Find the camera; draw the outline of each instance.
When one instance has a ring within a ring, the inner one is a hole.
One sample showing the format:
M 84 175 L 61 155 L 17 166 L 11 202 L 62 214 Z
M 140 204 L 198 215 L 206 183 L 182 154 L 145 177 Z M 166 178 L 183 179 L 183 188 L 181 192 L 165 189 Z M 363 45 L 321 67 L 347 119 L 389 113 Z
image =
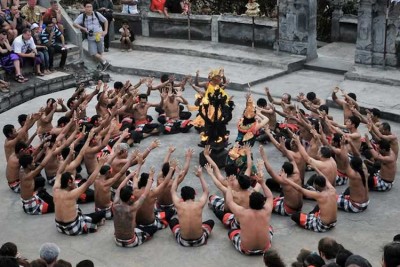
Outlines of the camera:
M 21 20 L 22 19 L 26 19 L 26 16 L 21 14 L 20 15 Z
M 88 36 L 92 37 L 94 33 L 93 30 L 91 30 L 88 32 Z

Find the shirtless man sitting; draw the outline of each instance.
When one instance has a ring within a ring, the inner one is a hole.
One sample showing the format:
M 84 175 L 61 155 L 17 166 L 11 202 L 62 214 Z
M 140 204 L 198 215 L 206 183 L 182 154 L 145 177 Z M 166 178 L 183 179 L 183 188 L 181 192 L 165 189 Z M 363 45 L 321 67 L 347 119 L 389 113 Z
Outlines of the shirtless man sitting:
M 316 207 L 308 214 L 299 212 L 291 215 L 291 219 L 297 223 L 297 224 L 305 229 L 317 232 L 325 232 L 331 229 L 336 225 L 337 215 L 336 190 L 317 168 L 315 169 L 318 173 L 315 178 L 313 187 L 317 190 L 316 191 L 308 190 L 303 188 L 291 180 L 287 178 L 285 173 L 282 173 L 281 177 L 286 181 L 286 183 L 294 187 L 298 191 L 302 193 L 305 196 L 309 198 L 315 199 L 317 203 Z
M 205 245 L 214 226 L 214 220 L 209 220 L 202 223 L 202 212 L 204 207 L 207 202 L 208 194 L 209 194 L 208 187 L 202 173 L 202 168 L 198 167 L 195 174 L 200 180 L 203 191 L 199 201 L 195 201 L 195 190 L 191 187 L 187 186 L 181 187 L 181 195 L 182 201 L 176 194 L 178 180 L 174 179 L 171 189 L 172 198 L 178 215 L 179 220 L 176 218 L 170 220 L 169 225 L 178 243 L 179 244 L 186 247 L 193 247 Z
M 28 117 L 27 121 L 25 123 L 19 131 L 17 132 L 14 126 L 10 124 L 5 125 L 3 128 L 3 132 L 6 138 L 4 145 L 4 149 L 7 162 L 10 156 L 14 151 L 15 146 L 17 142 L 21 141 L 25 138 L 28 133 L 28 131 L 35 123 L 40 117 L 40 113 L 35 113 Z
M 111 190 L 111 186 L 125 174 L 127 170 L 132 164 L 133 160 L 137 159 L 135 154 L 131 154 L 125 165 L 116 173 L 112 175 L 112 170 L 111 166 L 107 164 L 101 167 L 98 178 L 94 181 L 95 205 L 95 211 L 105 211 L 105 218 L 108 220 L 112 219 L 113 215 L 112 211 Z
M 152 107 L 159 107 L 160 105 L 159 103 L 155 104 L 151 103 L 148 103 L 148 99 L 147 94 L 140 94 L 138 98 L 139 99 L 139 103 L 133 105 L 132 112 L 133 110 L 133 115 L 135 126 L 135 130 L 131 132 L 133 138 L 135 143 L 140 143 L 141 140 L 153 134 L 158 134 L 160 131 L 160 124 L 156 123 L 150 123 L 148 120 L 148 109 Z
M 55 112 L 66 112 L 67 108 L 64 104 L 62 99 L 61 98 L 56 100 L 52 98 L 49 98 L 46 103 L 46 107 L 43 108 L 43 112 L 37 124 L 37 133 L 40 139 L 43 139 L 44 135 L 44 134 L 48 133 L 52 130 L 53 126 L 52 123 L 53 117 Z M 60 107 L 58 105 L 59 103 Z
M 371 153 L 373 158 L 381 163 L 381 169 L 376 173 L 370 173 L 369 176 L 368 183 L 370 190 L 383 192 L 388 191 L 392 188 L 396 173 L 397 169 L 397 163 L 396 165 L 397 158 L 396 154 L 392 150 L 389 142 L 383 139 L 378 142 L 378 151 L 374 150 L 367 134 L 366 133 L 365 137 L 368 148 Z
M 347 149 L 344 145 L 344 137 L 342 141 L 341 153 L 344 160 L 344 167 L 345 173 L 349 179 L 349 186 L 342 194 L 337 196 L 337 205 L 339 209 L 349 212 L 353 212 L 356 213 L 361 212 L 367 209 L 369 203 L 368 184 L 367 182 L 368 178 L 368 172 L 366 167 L 361 159 L 358 154 L 349 161 L 347 154 Z
M 137 170 L 126 177 L 117 189 L 113 205 L 114 223 L 114 237 L 116 245 L 122 247 L 136 247 L 142 244 L 146 241 L 150 239 L 157 230 L 156 226 L 144 227 L 136 226 L 136 214 L 138 210 L 143 204 L 150 191 L 153 180 L 154 173 L 150 172 L 144 192 L 138 199 L 134 201 L 133 192 L 134 188 L 126 185 L 132 177 L 137 175 Z
M 165 112 L 166 118 L 162 120 L 160 116 L 158 121 L 164 125 L 164 134 L 187 133 L 193 125 L 191 123 L 191 119 L 181 120 L 180 117 L 180 103 L 187 105 L 188 101 L 182 96 L 182 90 L 177 90 L 175 93 L 171 90 L 164 90 L 161 94 L 161 101 L 160 105 Z
M 231 229 L 228 234 L 229 238 L 232 242 L 236 250 L 245 255 L 258 255 L 262 254 L 270 248 L 273 231 L 270 222 L 273 205 L 273 197 L 272 193 L 266 185 L 263 179 L 263 174 L 259 167 L 256 177 L 258 184 L 263 188 L 264 196 L 258 192 L 253 192 L 249 197 L 249 207 L 246 208 L 239 205 L 234 202 L 232 193 L 232 189 L 229 184 L 226 194 L 226 202 L 227 204 L 240 222 L 240 229 Z
M 344 90 L 340 89 L 339 87 L 335 87 L 333 90 L 332 95 L 332 100 L 336 102 L 343 110 L 344 119 L 344 123 L 346 123 L 346 120 L 353 115 L 353 113 L 350 109 L 354 106 L 356 110 L 359 110 L 359 107 L 356 101 L 357 99 L 355 94 L 354 93 L 350 93 L 346 94 Z M 339 99 L 336 94 L 337 94 L 340 90 L 345 99 Z
M 368 123 L 368 128 L 374 139 L 376 141 L 383 139 L 389 142 L 390 144 L 391 149 L 392 149 L 396 156 L 396 158 L 398 157 L 399 149 L 398 137 L 394 134 L 392 133 L 390 124 L 386 122 L 382 122 L 378 128 L 372 121 Z
M 162 193 L 164 189 L 168 184 L 171 179 L 172 175 L 175 170 L 177 164 L 171 164 L 168 172 L 165 178 L 162 183 L 158 184 L 157 187 L 151 190 L 150 191 L 143 204 L 137 212 L 136 217 L 136 224 L 142 227 L 156 226 L 158 230 L 166 228 L 170 219 L 174 214 L 173 210 L 158 211 L 154 209 L 158 196 Z M 142 173 L 138 181 L 137 189 L 133 193 L 136 200 L 143 194 L 145 190 L 145 186 L 149 177 L 149 173 Z M 152 169 L 151 172 L 155 172 Z
M 337 127 L 333 127 L 333 131 L 340 134 L 345 136 L 346 139 L 350 139 L 353 143 L 356 150 L 359 151 L 361 146 L 361 135 L 358 130 L 359 125 L 360 121 L 359 117 L 353 115 L 346 119 L 345 123 L 345 127 L 349 132 L 350 133 L 346 133 L 339 129 L 343 126 Z M 352 150 L 348 144 L 348 149 L 350 159 L 351 158 L 353 154 Z M 331 125 L 331 122 L 327 123 Z
M 299 171 L 293 157 L 289 154 L 285 154 L 289 161 L 284 163 L 281 170 L 279 174 L 276 174 L 268 160 L 264 150 L 263 146 L 260 145 L 259 149 L 261 158 L 266 169 L 273 179 L 281 185 L 283 195 L 273 198 L 273 212 L 285 216 L 289 216 L 301 210 L 303 202 L 302 194 L 286 183 L 284 179 L 281 178 L 281 174 L 282 172 L 286 173 L 287 177 L 300 186 L 302 186 L 302 182 L 301 180 Z
M 47 150 L 51 150 L 46 154 L 46 156 L 38 166 L 35 166 L 32 155 L 24 155 L 18 160 L 23 169 L 23 173 L 21 176 L 21 197 L 24 213 L 31 215 L 39 215 L 54 212 L 54 204 L 52 196 L 47 193 L 44 188 L 40 188 L 36 192 L 35 183 L 35 178 L 39 175 L 41 171 L 45 166 L 53 157 L 52 152 L 54 152 L 54 148 L 52 149 L 47 148 Z
M 96 232 L 98 226 L 104 222 L 105 214 L 104 212 L 97 212 L 85 215 L 81 211 L 77 205 L 77 200 L 96 179 L 99 173 L 100 169 L 107 160 L 107 156 L 104 155 L 98 159 L 99 162 L 87 181 L 79 187 L 76 187 L 74 180 L 75 180 L 75 176 L 68 172 L 60 173 L 64 170 L 61 167 L 57 174 L 55 183 L 53 189 L 53 193 L 55 208 L 55 217 L 56 227 L 59 232 L 68 235 L 78 235 Z

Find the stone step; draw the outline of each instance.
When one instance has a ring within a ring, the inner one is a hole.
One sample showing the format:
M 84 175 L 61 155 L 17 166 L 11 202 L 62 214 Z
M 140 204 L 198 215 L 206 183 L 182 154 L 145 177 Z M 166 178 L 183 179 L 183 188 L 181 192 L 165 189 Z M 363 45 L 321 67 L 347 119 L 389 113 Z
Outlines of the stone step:
M 104 53 L 105 57 L 111 62 L 110 70 L 117 73 L 122 73 L 132 75 L 160 77 L 163 73 L 174 74 L 178 80 L 189 74 L 195 75 L 196 70 L 200 70 L 200 78 L 205 81 L 210 70 L 215 68 L 224 67 L 225 73 L 229 74 L 228 78 L 230 79 L 229 89 L 242 90 L 248 87 L 249 82 L 252 85 L 270 80 L 288 73 L 288 71 L 282 69 L 227 61 L 215 59 L 181 55 L 175 55 L 171 56 L 166 53 L 162 53 L 142 51 L 122 52 L 110 47 L 110 53 Z
M 353 63 L 352 63 L 335 58 L 329 57 L 319 56 L 318 58 L 304 64 L 304 68 L 307 69 L 316 71 L 332 73 L 337 74 L 342 74 L 342 75 L 349 71 L 353 65 Z
M 345 74 L 345 79 L 349 80 L 365 82 L 383 84 L 383 85 L 400 86 L 400 74 L 399 69 L 388 67 L 384 68 L 380 66 L 377 66 L 355 65 L 350 71 Z
M 295 71 L 301 69 L 306 60 L 304 56 L 293 55 L 282 52 L 277 53 L 273 50 L 258 48 L 253 48 L 244 46 L 203 41 L 194 41 L 171 39 L 153 38 L 137 36 L 133 44 L 133 49 L 139 51 L 143 51 L 190 56 L 241 63 L 263 66 L 291 71 Z M 111 46 L 118 49 L 120 48 L 119 35 L 115 35 L 117 40 L 111 42 Z

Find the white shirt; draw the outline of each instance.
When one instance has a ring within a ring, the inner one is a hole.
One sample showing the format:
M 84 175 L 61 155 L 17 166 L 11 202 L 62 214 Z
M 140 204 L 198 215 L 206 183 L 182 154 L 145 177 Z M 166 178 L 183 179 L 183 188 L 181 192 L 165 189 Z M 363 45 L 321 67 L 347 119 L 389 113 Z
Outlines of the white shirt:
M 21 35 L 15 38 L 12 45 L 14 53 L 23 53 L 23 54 L 27 53 L 28 50 L 36 49 L 36 46 L 32 37 L 28 40 L 24 40 L 22 36 L 24 35 Z

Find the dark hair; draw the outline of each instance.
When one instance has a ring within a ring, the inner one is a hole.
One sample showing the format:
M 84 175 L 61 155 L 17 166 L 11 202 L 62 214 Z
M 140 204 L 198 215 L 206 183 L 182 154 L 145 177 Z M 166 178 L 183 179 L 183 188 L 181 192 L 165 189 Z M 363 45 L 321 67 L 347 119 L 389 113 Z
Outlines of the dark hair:
M 18 117 L 18 122 L 21 126 L 22 124 L 22 123 L 26 121 L 28 116 L 26 115 L 28 114 L 20 114 Z
M 398 234 L 393 237 L 393 241 L 395 241 L 400 242 L 400 234 Z
M 128 20 L 124 19 L 120 22 L 123 24 L 129 24 Z
M 62 189 L 66 189 L 68 186 L 69 182 L 73 181 L 72 180 L 72 174 L 69 172 L 65 172 L 61 175 L 60 184 L 61 182 L 60 187 Z
M 30 264 L 31 267 L 47 267 L 47 263 L 42 259 L 35 259 L 37 260 L 33 260 Z
M 114 88 L 117 89 L 122 89 L 124 85 L 123 84 L 122 82 L 118 81 L 114 83 Z
M 282 259 L 278 253 L 275 249 L 270 249 L 266 251 L 263 256 L 263 259 L 265 266 L 270 267 L 285 267 L 285 265 Z
M 63 148 L 61 152 L 61 155 L 65 161 L 66 157 L 67 158 L 70 152 L 70 148 L 68 147 L 64 147 L 66 148 Z
M 372 115 L 379 118 L 381 117 L 381 111 L 380 110 L 376 108 L 372 108 L 371 111 Z
M 111 166 L 107 164 L 103 165 L 100 169 L 99 173 L 101 174 L 99 175 L 105 175 L 111 168 Z
M 164 178 L 167 174 L 168 174 L 170 166 L 169 162 L 165 162 L 164 164 L 163 162 L 162 169 L 162 174 Z
M 354 123 L 355 128 L 359 128 L 358 127 L 361 121 L 359 117 L 355 116 L 350 116 L 348 119 L 350 120 L 353 125 Z
M 15 151 L 15 154 L 17 154 L 22 150 L 24 150 L 28 148 L 28 145 L 24 142 L 20 141 L 16 143 L 14 151 Z
M 311 265 L 315 267 L 321 267 L 325 265 L 325 261 L 318 255 L 315 253 L 311 253 L 305 258 L 304 263 L 307 263 L 303 266 L 309 266 Z
M 87 4 L 89 4 L 93 5 L 92 1 L 84 1 L 83 5 L 85 8 Z
M 129 201 L 131 199 L 133 192 L 133 190 L 131 186 L 124 186 L 120 191 L 120 197 L 121 201 L 125 202 L 125 203 Z
M 31 33 L 31 30 L 29 28 L 25 28 L 22 30 L 22 34 L 24 34 L 28 32 Z
M 225 172 L 227 177 L 231 175 L 235 175 L 235 177 L 238 173 L 238 169 L 236 165 L 237 164 L 231 163 L 233 164 L 229 164 L 225 166 Z
M 339 244 L 333 238 L 329 237 L 325 237 L 321 239 L 320 239 L 318 243 L 318 249 L 321 254 L 321 252 L 323 253 L 325 258 L 329 260 L 335 258 L 338 252 L 339 248 Z
M 323 146 L 320 148 L 320 152 L 323 158 L 330 158 L 332 156 L 332 152 L 330 148 L 325 146 Z
M 162 83 L 163 83 L 169 80 L 169 75 L 167 74 L 162 74 L 161 78 L 160 78 Z
M 98 115 L 93 115 L 90 119 L 90 123 L 94 125 L 94 122 L 99 120 L 100 116 Z
M 148 97 L 147 94 L 139 94 L 138 98 L 139 96 L 139 99 L 146 99 L 147 101 Z
M 400 265 L 400 242 L 399 242 L 395 241 L 397 242 L 392 242 L 388 244 L 385 245 L 383 249 L 383 260 L 385 264 L 386 267 L 396 267 Z
M 363 186 L 365 187 L 366 185 L 366 179 L 365 174 L 363 168 L 363 163 L 362 158 L 354 156 L 350 161 L 350 165 L 353 170 L 357 172 L 358 172 L 362 179 Z
M 60 125 L 64 124 L 64 126 L 70 122 L 70 118 L 66 117 L 67 116 L 63 116 L 59 118 L 57 122 L 57 126 L 62 126 Z
M 11 134 L 12 134 L 15 127 L 13 125 L 9 124 L 8 124 L 4 126 L 3 129 L 3 133 L 7 139 L 8 138 L 9 138 Z
M 390 151 L 391 145 L 390 147 L 390 142 L 386 140 L 382 139 L 380 141 L 379 139 L 378 146 L 379 144 L 379 149 L 381 149 L 387 151 L 387 152 Z
M 75 266 L 78 267 L 94 267 L 94 263 L 90 260 L 84 260 L 80 262 Z
M 284 93 L 284 95 L 287 95 L 287 98 L 290 103 L 291 100 L 291 95 L 288 93 Z
M 340 147 L 341 140 L 342 138 L 342 134 L 336 133 L 333 134 L 332 142 L 333 144 L 333 142 L 338 144 L 338 147 Z
M 181 188 L 181 196 L 184 201 L 189 200 L 194 200 L 195 198 L 195 191 L 192 187 L 188 186 L 185 186 Z
M 245 117 L 243 113 L 243 119 L 242 124 L 244 125 L 248 125 L 254 123 L 256 121 L 255 117 L 249 118 Z
M 316 99 L 316 94 L 313 92 L 308 92 L 306 96 L 307 100 L 312 101 Z
M 284 165 L 283 163 L 282 168 L 289 177 L 292 173 L 293 175 L 294 168 L 293 164 L 289 162 L 284 162 Z
M 14 243 L 10 242 L 7 242 L 3 244 L 0 249 L 0 256 L 6 256 L 15 257 L 17 255 L 18 251 L 17 247 Z
M 18 261 L 17 260 L 15 257 L 0 257 L 0 267 L 19 267 Z
M 341 250 L 340 248 L 336 256 L 336 262 L 339 266 L 344 267 L 345 265 L 346 260 L 353 254 L 352 252 L 346 249 L 342 248 Z
M 27 168 L 31 163 L 32 165 L 33 159 L 34 158 L 30 155 L 24 154 L 26 155 L 22 155 L 19 159 L 19 163 L 23 168 Z
M 390 132 L 391 131 L 391 127 L 389 123 L 385 122 L 382 122 L 381 125 L 383 129 L 384 130 L 385 130 Z
M 76 99 L 74 98 L 70 98 L 68 99 L 66 105 L 67 103 L 67 107 L 71 109 L 71 106 L 72 102 Z
M 257 192 L 253 192 L 249 197 L 249 205 L 251 209 L 259 210 L 263 209 L 264 205 L 266 201 L 266 197 L 264 197 L 261 193 Z
M 71 263 L 61 259 L 59 259 L 54 265 L 54 267 L 72 267 L 72 264 Z
M 149 176 L 149 174 L 147 173 L 142 173 L 138 182 L 138 187 L 139 189 L 146 186 Z
M 315 174 L 312 176 L 316 177 L 314 179 L 314 184 L 322 188 L 326 187 L 326 179 L 325 177 L 320 175 Z M 311 177 L 310 178 L 311 180 Z
M 331 262 L 331 263 L 324 265 L 324 267 L 342 267 L 340 265 L 335 262 Z
M 326 114 L 330 113 L 329 112 L 329 107 L 325 104 L 323 104 L 319 106 L 318 109 L 320 111 L 325 111 Z
M 355 93 L 348 93 L 347 95 L 355 101 L 357 101 L 357 98 Z
M 264 98 L 259 98 L 256 103 L 257 105 L 258 106 L 263 107 L 267 105 L 267 100 Z
M 248 189 L 251 186 L 250 177 L 247 177 L 249 176 L 243 174 L 239 174 L 237 177 L 238 185 L 239 183 L 240 188 L 246 190 L 244 189 Z

